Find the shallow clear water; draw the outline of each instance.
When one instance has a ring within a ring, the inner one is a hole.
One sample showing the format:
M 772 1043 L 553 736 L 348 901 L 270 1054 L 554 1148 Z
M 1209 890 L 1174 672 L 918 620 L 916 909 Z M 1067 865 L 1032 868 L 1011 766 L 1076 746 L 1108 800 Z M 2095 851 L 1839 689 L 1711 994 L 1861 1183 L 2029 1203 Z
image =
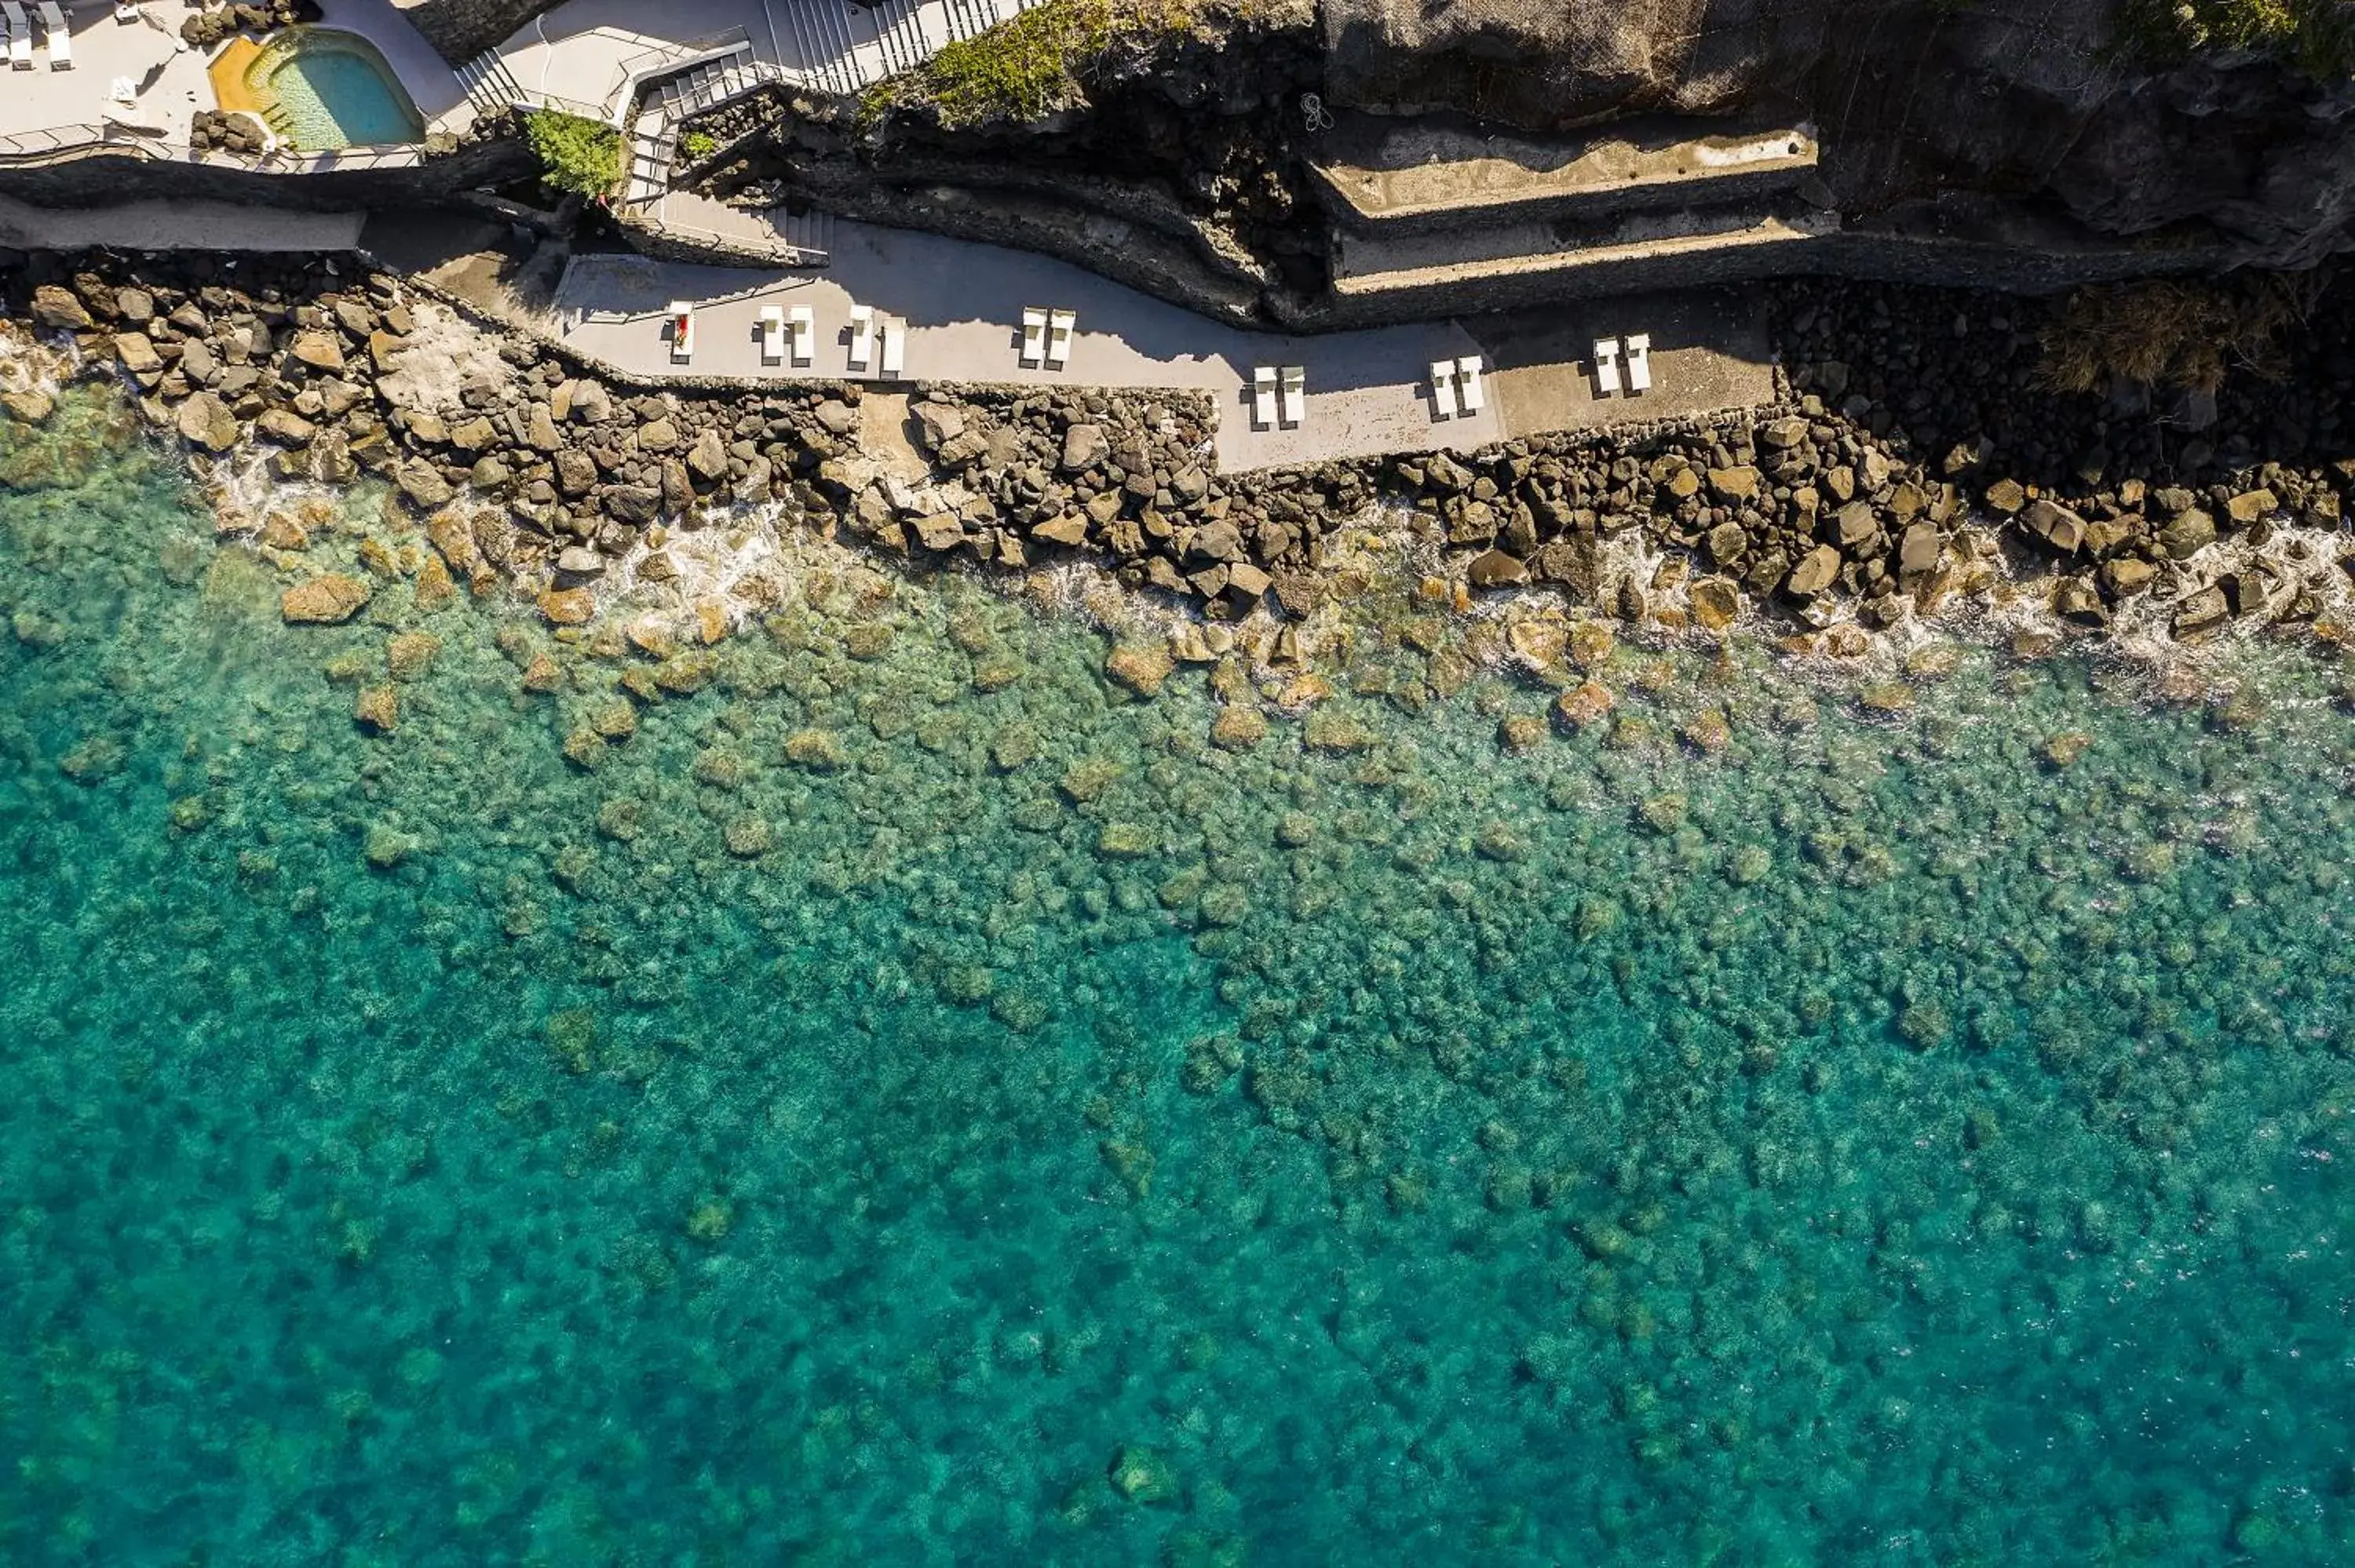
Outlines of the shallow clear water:
M 1208 745 L 1220 701 L 1199 671 L 1140 704 L 1105 685 L 1100 634 L 962 582 L 900 584 L 815 546 L 775 562 L 784 607 L 698 667 L 562 647 L 517 609 L 463 602 L 422 612 L 404 581 L 341 629 L 280 626 L 277 571 L 212 529 L 120 418 L 84 403 L 41 438 L 1 427 L 0 844 L 0 1554 L 18 1563 L 2176 1563 L 2345 1561 L 2350 1546 L 2350 1110 L 2355 1100 L 2347 881 L 2355 732 L 2317 654 L 2262 645 L 2224 655 L 2211 703 L 2153 705 L 2139 679 L 2076 663 L 1918 660 L 1908 691 L 1623 647 L 1601 665 L 1628 723 L 1504 750 L 1500 720 L 1545 711 L 1550 691 L 1497 673 L 1424 701 L 1422 656 L 1369 631 L 1316 736 L 1277 715 L 1253 750 Z M 355 687 L 385 682 L 389 638 L 421 628 L 441 642 L 383 739 L 354 726 Z M 366 503 L 318 527 L 308 559 L 350 563 L 364 534 L 411 551 Z M 570 683 L 531 695 L 522 672 L 544 654 Z
M 387 79 L 385 69 L 349 45 L 297 33 L 293 40 L 274 46 L 261 68 L 267 70 L 266 87 L 287 114 L 295 145 L 304 152 L 399 143 L 419 140 L 422 128 L 400 90 Z

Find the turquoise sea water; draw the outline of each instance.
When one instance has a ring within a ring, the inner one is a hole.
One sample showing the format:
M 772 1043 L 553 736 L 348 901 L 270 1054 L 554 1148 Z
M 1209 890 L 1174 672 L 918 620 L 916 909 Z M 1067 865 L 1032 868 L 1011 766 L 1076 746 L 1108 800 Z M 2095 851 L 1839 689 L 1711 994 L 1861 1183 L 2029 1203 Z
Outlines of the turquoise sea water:
M 1106 685 L 1101 634 L 956 579 L 911 586 L 817 552 L 784 564 L 779 612 L 698 666 L 561 646 L 520 607 L 418 608 L 402 582 L 344 628 L 282 627 L 275 568 L 212 526 L 121 417 L 80 402 L 40 437 L 0 425 L 0 1558 L 84 1563 L 2336 1563 L 2355 1550 L 2350 859 L 2355 737 L 2336 665 L 2307 649 L 2260 644 L 2218 655 L 2204 700 L 2158 702 L 2133 671 L 1934 653 L 1896 690 L 1778 669 L 1761 653 L 1612 653 L 1619 726 L 1500 747 L 1501 720 L 1547 712 L 1543 683 L 1492 672 L 1431 696 L 1434 659 L 1367 631 L 1314 751 L 1284 715 L 1246 752 L 1208 743 L 1229 676 L 1183 672 L 1149 704 Z M 393 736 L 354 725 L 355 688 L 385 683 L 389 638 L 422 629 L 408 671 Z M 413 548 L 366 505 L 315 532 L 308 561 Z

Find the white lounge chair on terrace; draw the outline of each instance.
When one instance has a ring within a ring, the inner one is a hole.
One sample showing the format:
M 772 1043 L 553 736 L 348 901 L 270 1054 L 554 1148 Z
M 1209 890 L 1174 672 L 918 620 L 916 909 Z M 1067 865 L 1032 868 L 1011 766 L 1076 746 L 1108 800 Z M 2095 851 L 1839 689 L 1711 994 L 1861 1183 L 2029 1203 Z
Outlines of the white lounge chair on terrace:
M 1593 369 L 1596 397 L 1607 397 L 1619 392 L 1621 385 L 1618 365 L 1619 343 L 1614 339 L 1597 339 L 1593 345 Z
M 1046 355 L 1046 366 L 1051 369 L 1060 369 L 1066 365 L 1071 352 L 1077 313 L 1067 310 L 1057 310 L 1050 313 Z
M 1443 419 L 1455 418 L 1457 408 L 1454 388 L 1455 363 L 1448 359 L 1431 362 L 1430 374 L 1435 418 Z
M 1475 355 L 1460 358 L 1457 362 L 1461 389 L 1461 399 L 1465 412 L 1468 415 L 1481 412 L 1486 405 L 1482 379 L 1482 356 Z
M 874 319 L 872 307 L 865 304 L 854 304 L 850 312 L 851 335 L 848 350 L 848 366 L 854 370 L 866 370 L 873 352 Z
M 903 372 L 906 324 L 902 319 L 886 316 L 880 323 L 881 345 L 880 373 L 885 379 L 899 380 Z
M 55 0 L 40 0 L 38 9 L 53 71 L 73 69 L 70 32 L 62 11 Z
M 1276 425 L 1278 382 L 1276 368 L 1270 366 L 1255 367 L 1253 381 L 1253 414 L 1255 425 L 1263 429 L 1272 429 Z
M 1045 352 L 1045 340 L 1048 323 L 1048 312 L 1041 308 L 1025 308 L 1022 313 L 1022 344 L 1019 362 L 1026 367 L 1037 367 L 1042 363 Z
M 1284 366 L 1281 373 L 1282 412 L 1284 423 L 1295 427 L 1304 423 L 1305 408 L 1305 366 Z
M 32 24 L 28 14 L 14 0 L 0 0 L 0 28 L 5 28 L 7 39 L 7 57 L 13 69 L 28 70 L 34 69 Z
M 688 360 L 692 356 L 694 343 L 694 322 L 692 302 L 672 301 L 667 307 L 667 314 L 671 329 L 671 357 L 674 362 Z
M 1629 336 L 1625 341 L 1627 385 L 1631 394 L 1639 394 L 1649 390 L 1652 382 L 1648 364 L 1649 341 L 1647 334 Z
M 781 365 L 784 357 L 784 318 L 782 307 L 768 304 L 758 311 L 759 334 L 761 342 L 761 358 L 764 365 Z
M 798 366 L 806 366 L 813 363 L 815 333 L 813 307 L 806 305 L 798 305 L 791 308 L 789 315 L 793 363 Z

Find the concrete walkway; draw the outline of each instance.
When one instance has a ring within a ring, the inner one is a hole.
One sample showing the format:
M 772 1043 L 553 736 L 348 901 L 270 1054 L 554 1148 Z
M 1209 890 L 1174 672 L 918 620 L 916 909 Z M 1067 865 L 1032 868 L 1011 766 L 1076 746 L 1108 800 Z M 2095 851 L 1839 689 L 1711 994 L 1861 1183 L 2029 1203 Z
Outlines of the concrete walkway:
M 552 302 L 565 344 L 634 378 L 879 380 L 847 368 L 848 308 L 858 302 L 908 323 L 903 379 L 1042 386 L 1196 388 L 1210 393 L 1220 412 L 1217 459 L 1226 471 L 1438 449 L 1468 450 L 1513 436 L 1764 403 L 1774 391 L 1763 325 L 1736 297 L 1721 293 L 1646 296 L 1529 313 L 1297 337 L 1231 329 L 1065 263 L 1021 251 L 848 222 L 836 225 L 832 265 L 824 272 L 704 268 L 615 254 L 572 258 Z M 1652 334 L 1655 392 L 1641 398 L 1596 399 L 1582 362 L 1594 337 L 1640 331 Z M 762 366 L 757 340 L 757 311 L 767 304 L 812 306 L 818 348 L 810 367 Z M 1254 429 L 1250 385 L 1257 365 L 1305 366 L 1308 396 L 1305 418 L 1297 429 Z M 1026 305 L 1076 310 L 1079 325 L 1067 367 L 1057 373 L 1019 365 L 1021 312 Z M 1479 415 L 1436 419 L 1428 378 L 1431 361 L 1484 355 L 1488 405 Z M 698 301 L 696 356 L 686 364 L 672 361 L 664 312 L 672 299 Z

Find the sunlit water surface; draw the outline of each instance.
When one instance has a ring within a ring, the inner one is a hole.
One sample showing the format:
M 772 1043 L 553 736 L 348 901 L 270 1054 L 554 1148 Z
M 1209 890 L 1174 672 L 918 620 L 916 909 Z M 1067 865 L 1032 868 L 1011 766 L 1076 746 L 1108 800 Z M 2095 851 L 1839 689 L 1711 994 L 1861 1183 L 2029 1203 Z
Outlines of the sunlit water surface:
M 898 583 L 819 552 L 786 563 L 794 608 L 652 686 L 653 660 L 564 648 L 521 606 L 419 608 L 402 582 L 342 628 L 282 627 L 279 572 L 212 525 L 117 413 L 80 401 L 42 436 L 0 428 L 0 1554 L 18 1563 L 2333 1563 L 2352 1548 L 2350 856 L 2355 727 L 2312 650 L 2254 644 L 2215 656 L 2207 703 L 2152 703 L 2140 674 L 1971 653 L 1891 688 L 1623 646 L 1604 664 L 1623 722 L 1501 747 L 1500 720 L 1548 712 L 1543 683 L 1492 671 L 1427 704 L 1364 693 L 1422 658 L 1370 632 L 1310 749 L 1292 716 L 1241 752 L 1209 744 L 1220 700 L 1198 669 L 1141 703 L 1105 683 L 1102 633 L 960 581 Z M 421 628 L 440 641 L 384 738 L 355 726 L 355 689 L 385 683 L 390 637 Z M 400 546 L 368 503 L 304 558 L 348 565 L 364 528 Z M 545 653 L 565 687 L 528 694 L 524 670 Z

